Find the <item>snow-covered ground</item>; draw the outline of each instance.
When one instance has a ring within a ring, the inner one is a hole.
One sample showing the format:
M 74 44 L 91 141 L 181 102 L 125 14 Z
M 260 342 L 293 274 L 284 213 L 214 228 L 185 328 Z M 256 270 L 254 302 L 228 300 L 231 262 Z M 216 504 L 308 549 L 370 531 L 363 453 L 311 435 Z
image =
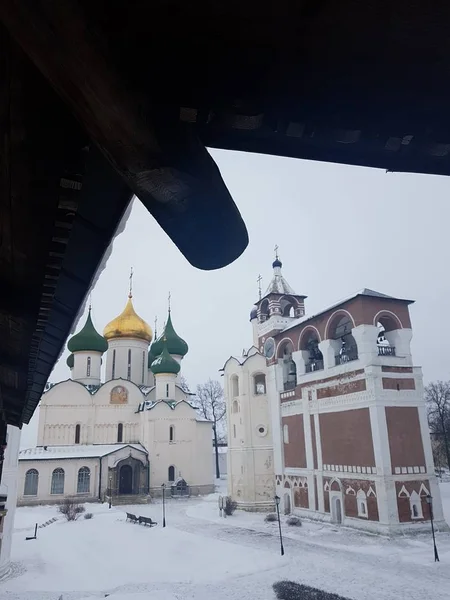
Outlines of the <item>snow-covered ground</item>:
M 285 556 L 280 556 L 277 523 L 264 523 L 263 515 L 238 512 L 225 519 L 218 517 L 217 495 L 167 502 L 167 528 L 161 528 L 161 503 L 108 509 L 107 505 L 88 505 L 87 509 L 95 514 L 93 519 L 68 523 L 60 519 L 38 530 L 38 540 L 25 541 L 37 522 L 42 524 L 57 515 L 55 507 L 18 508 L 16 514 L 12 574 L 0 583 L 0 599 L 5 600 L 56 600 L 62 595 L 64 600 L 102 599 L 106 592 L 112 600 L 172 600 L 176 598 L 191 600 L 274 600 L 272 583 L 286 578 L 341 594 L 356 600 L 395 600 L 406 597 L 410 600 L 447 600 L 450 596 L 450 534 L 436 534 L 441 563 L 434 563 L 431 534 L 391 540 L 321 524 L 304 522 L 302 527 L 293 529 L 283 524 Z M 125 510 L 154 518 L 160 525 L 151 528 L 125 522 Z M 441 487 L 447 519 L 450 523 L 450 483 L 442 483 Z

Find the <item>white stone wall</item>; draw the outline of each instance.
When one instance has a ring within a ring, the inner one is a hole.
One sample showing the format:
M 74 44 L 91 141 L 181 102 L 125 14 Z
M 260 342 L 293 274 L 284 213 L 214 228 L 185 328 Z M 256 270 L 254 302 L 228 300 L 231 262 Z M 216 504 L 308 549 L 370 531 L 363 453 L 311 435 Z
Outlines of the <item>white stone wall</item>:
M 227 405 L 228 437 L 228 492 L 242 507 L 250 510 L 272 506 L 274 493 L 273 444 L 273 433 L 268 391 L 268 375 L 265 358 L 260 353 L 253 353 L 248 357 L 242 359 L 242 365 L 235 359 L 230 359 L 226 364 L 224 373 L 225 397 Z M 256 394 L 254 376 L 258 374 L 264 374 L 266 378 L 266 394 Z M 233 377 L 238 377 L 239 388 L 237 391 L 233 383 Z
M 106 355 L 106 381 L 113 379 L 113 361 L 114 363 L 114 379 L 122 379 L 131 381 L 137 385 L 146 385 L 148 378 L 148 348 L 149 344 L 145 340 L 122 338 L 109 340 L 108 344 L 109 346 Z M 129 350 L 131 353 L 131 373 L 128 378 L 128 356 Z M 115 361 L 114 358 L 114 351 L 115 353 Z
M 18 465 L 18 456 L 20 444 L 20 430 L 16 427 L 9 425 L 7 428 L 7 445 L 4 458 L 2 475 L 0 485 L 0 495 L 7 495 L 6 509 L 7 513 L 4 519 L 3 530 L 0 541 L 0 578 L 8 572 L 10 563 L 10 555 L 12 540 L 17 493 Z

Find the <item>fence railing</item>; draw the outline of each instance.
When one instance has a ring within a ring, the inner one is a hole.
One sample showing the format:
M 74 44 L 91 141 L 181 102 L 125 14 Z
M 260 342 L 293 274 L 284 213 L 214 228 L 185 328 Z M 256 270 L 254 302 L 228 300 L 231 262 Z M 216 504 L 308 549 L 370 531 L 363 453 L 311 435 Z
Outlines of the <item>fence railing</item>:
M 338 353 L 340 354 L 335 355 L 335 365 L 341 365 L 351 361 L 356 360 L 358 359 L 358 355 L 357 348 L 355 347 L 350 347 L 345 349 L 345 351 Z
M 306 364 L 306 373 L 308 373 L 324 369 L 324 364 L 323 360 L 314 360 Z
M 378 346 L 378 355 L 381 356 L 396 356 L 395 349 L 395 347 L 391 346 Z

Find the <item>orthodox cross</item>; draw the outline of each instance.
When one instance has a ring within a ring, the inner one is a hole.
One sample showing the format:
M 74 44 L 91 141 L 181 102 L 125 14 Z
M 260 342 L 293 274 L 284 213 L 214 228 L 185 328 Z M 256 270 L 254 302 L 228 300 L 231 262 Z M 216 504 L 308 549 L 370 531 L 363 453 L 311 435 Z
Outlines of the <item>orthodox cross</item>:
M 171 294 L 169 290 L 168 299 L 168 311 L 170 314 L 171 308 Z
M 92 307 L 92 292 L 90 292 L 89 297 L 89 312 L 91 311 Z
M 258 285 L 259 298 L 261 301 L 262 295 L 262 291 L 261 287 L 262 277 L 260 274 L 257 279 Z
M 129 285 L 129 298 L 133 297 L 132 296 L 132 287 L 133 271 L 133 267 L 130 268 Z
M 277 245 L 275 245 L 274 249 L 275 255 L 275 259 L 278 259 L 278 252 L 279 246 Z
M 155 317 L 154 324 L 154 337 L 156 340 L 157 336 L 157 323 L 158 319 L 156 315 Z

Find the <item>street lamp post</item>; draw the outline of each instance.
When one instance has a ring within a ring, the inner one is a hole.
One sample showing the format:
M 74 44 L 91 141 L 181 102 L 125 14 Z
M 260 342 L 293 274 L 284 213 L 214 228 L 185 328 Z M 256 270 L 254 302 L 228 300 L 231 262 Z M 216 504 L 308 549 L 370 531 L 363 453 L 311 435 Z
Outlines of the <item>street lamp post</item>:
M 280 545 L 281 556 L 285 555 L 284 554 L 284 551 L 282 535 L 281 526 L 280 516 L 279 507 L 280 501 L 280 497 L 276 495 L 274 499 L 275 501 L 277 513 L 278 523 L 279 527 Z
M 434 550 L 434 556 L 435 562 L 439 562 L 440 561 L 436 545 L 435 537 L 434 524 L 433 506 L 432 501 L 432 497 L 429 493 L 426 497 L 426 501 L 429 507 L 432 533 L 433 542 Z
M 112 503 L 112 497 L 111 499 L 112 493 L 112 476 L 110 476 L 109 479 L 109 509 L 111 509 Z
M 165 510 L 165 483 L 163 483 L 161 487 L 162 487 L 162 496 L 163 514 L 163 527 L 166 527 Z

